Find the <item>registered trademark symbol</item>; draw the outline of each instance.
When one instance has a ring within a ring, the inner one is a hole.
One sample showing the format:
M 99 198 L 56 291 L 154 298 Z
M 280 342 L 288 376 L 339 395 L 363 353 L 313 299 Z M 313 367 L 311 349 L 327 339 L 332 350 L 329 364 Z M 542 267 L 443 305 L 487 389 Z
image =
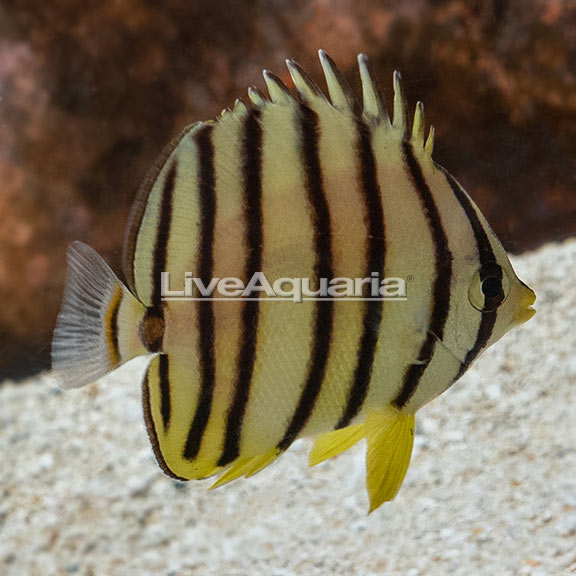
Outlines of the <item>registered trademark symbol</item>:
M 411 282 L 415 279 L 414 278 L 412 275 L 408 275 L 407 277 L 407 281 L 410 282 Z

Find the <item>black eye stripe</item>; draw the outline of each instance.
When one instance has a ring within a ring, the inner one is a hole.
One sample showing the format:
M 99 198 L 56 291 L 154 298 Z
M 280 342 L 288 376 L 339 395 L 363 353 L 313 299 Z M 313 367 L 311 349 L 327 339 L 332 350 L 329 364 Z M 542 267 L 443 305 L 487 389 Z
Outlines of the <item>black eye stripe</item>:
M 493 278 L 502 279 L 502 269 L 496 262 L 491 262 L 484 265 L 480 270 L 480 279 L 483 281 L 488 278 L 495 277 Z

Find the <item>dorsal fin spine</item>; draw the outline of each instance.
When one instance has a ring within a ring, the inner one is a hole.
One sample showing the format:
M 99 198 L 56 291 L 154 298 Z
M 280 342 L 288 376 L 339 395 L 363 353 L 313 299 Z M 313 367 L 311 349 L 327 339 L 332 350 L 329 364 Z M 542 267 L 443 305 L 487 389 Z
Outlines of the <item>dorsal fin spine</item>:
M 237 114 L 242 114 L 246 112 L 247 111 L 247 107 L 245 103 L 241 98 L 237 98 L 235 101 L 234 105 L 233 112 Z
M 401 75 L 399 71 L 395 71 L 393 76 L 394 92 L 394 104 L 393 121 L 392 126 L 401 132 L 402 136 L 405 136 L 406 130 L 406 107 L 401 85 Z
M 429 131 L 428 137 L 425 144 L 424 149 L 425 147 L 425 152 L 431 157 L 433 153 L 435 132 L 434 126 L 431 125 Z
M 328 93 L 332 104 L 335 108 L 352 113 L 355 108 L 355 104 L 346 83 L 341 74 L 332 60 L 323 50 L 319 50 L 319 55 L 322 67 L 325 77 L 328 89 Z
M 303 101 L 308 104 L 311 104 L 320 100 L 326 103 L 326 99 L 324 95 L 318 87 L 298 64 L 293 60 L 286 60 L 287 67 L 292 78 L 294 85 Z
M 294 98 L 284 83 L 275 75 L 268 70 L 264 70 L 263 74 L 271 99 L 274 103 L 286 105 L 290 105 L 294 103 Z
M 263 93 L 259 89 L 255 87 L 248 87 L 248 95 L 251 102 L 254 106 L 258 108 L 262 108 L 266 104 L 267 100 Z
M 424 148 L 425 126 L 424 109 L 422 102 L 418 101 L 415 110 L 413 126 L 412 131 L 411 141 L 413 145 L 418 152 L 422 151 Z
M 414 113 L 412 129 L 407 114 L 407 106 L 403 92 L 400 72 L 395 71 L 393 77 L 394 94 L 392 118 L 388 111 L 376 76 L 371 72 L 367 56 L 363 54 L 358 54 L 358 63 L 362 86 L 362 101 L 363 109 L 360 113 L 357 102 L 353 98 L 345 80 L 334 63 L 324 51 L 320 50 L 319 55 L 328 88 L 329 99 L 318 86 L 294 60 L 285 60 L 298 95 L 293 94 L 282 80 L 268 70 L 262 71 L 269 93 L 269 98 L 254 86 L 248 88 L 248 97 L 253 108 L 260 109 L 272 103 L 284 106 L 297 106 L 299 101 L 313 108 L 325 103 L 343 113 L 358 119 L 362 117 L 368 126 L 394 130 L 395 138 L 409 141 L 416 151 L 431 156 L 433 152 L 435 131 L 431 125 L 427 137 L 425 131 L 425 120 L 423 104 L 418 101 Z M 232 108 L 222 111 L 219 119 L 224 119 L 230 115 L 242 115 L 248 112 L 249 108 L 241 99 L 237 99 Z
M 390 121 L 381 90 L 377 81 L 371 73 L 368 63 L 368 59 L 366 55 L 360 53 L 358 60 L 362 86 L 363 100 L 363 114 L 369 119 L 378 122 L 385 121 L 389 124 Z

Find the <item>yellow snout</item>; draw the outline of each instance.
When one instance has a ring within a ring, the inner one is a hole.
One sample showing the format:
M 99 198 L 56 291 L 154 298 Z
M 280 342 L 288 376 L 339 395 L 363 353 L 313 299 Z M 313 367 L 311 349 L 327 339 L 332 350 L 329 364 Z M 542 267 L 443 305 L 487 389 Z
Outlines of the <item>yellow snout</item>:
M 517 310 L 514 316 L 514 323 L 519 325 L 527 321 L 535 315 L 536 311 L 532 306 L 536 300 L 536 294 L 526 285 L 522 283 L 520 286 Z

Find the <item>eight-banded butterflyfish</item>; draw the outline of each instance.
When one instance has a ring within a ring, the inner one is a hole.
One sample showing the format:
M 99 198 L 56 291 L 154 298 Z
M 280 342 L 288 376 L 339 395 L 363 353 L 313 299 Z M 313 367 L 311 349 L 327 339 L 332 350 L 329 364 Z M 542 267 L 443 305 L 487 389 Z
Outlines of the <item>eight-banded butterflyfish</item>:
M 425 137 L 423 105 L 418 102 L 410 131 L 398 72 L 394 74 L 393 116 L 389 117 L 382 95 L 363 54 L 358 58 L 363 97 L 358 106 L 330 57 L 319 51 L 328 91 L 327 97 L 294 61 L 287 62 L 296 93 L 270 72 L 263 72 L 269 96 L 251 87 L 248 106 L 240 99 L 214 121 L 194 123 L 170 144 L 148 176 L 135 203 L 124 247 L 125 286 L 91 247 L 75 241 L 69 249 L 67 286 L 53 341 L 53 366 L 66 389 L 91 383 L 134 357 L 145 355 L 150 359 L 142 385 L 145 421 L 156 458 L 166 474 L 184 480 L 220 475 L 214 486 L 257 473 L 278 458 L 297 438 L 317 436 L 310 455 L 311 466 L 337 455 L 365 438 L 367 482 L 371 510 L 394 498 L 405 476 L 414 442 L 415 412 L 458 380 L 483 350 L 533 315 L 534 293 L 516 277 L 503 247 L 473 201 L 451 174 L 432 160 L 434 129 Z M 323 280 L 368 279 L 359 298 L 320 296 L 297 301 L 269 298 L 260 290 L 255 297 L 206 296 L 208 289 L 196 298 L 167 298 L 166 272 L 170 272 L 170 295 L 192 278 L 205 288 L 224 278 L 239 293 L 260 272 L 269 280 L 307 278 L 316 290 Z M 403 298 L 368 297 L 367 289 L 373 278 L 405 279 Z

